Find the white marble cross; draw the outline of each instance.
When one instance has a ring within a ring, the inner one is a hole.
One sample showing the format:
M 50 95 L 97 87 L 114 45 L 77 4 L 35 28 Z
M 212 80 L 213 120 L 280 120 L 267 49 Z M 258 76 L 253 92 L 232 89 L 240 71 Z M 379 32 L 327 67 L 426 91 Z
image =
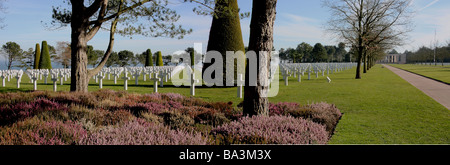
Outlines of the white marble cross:
M 67 81 L 67 79 L 71 73 L 66 71 L 64 74 L 64 81 Z
M 37 89 L 37 82 L 38 78 L 36 74 L 33 74 L 32 78 L 31 78 L 33 82 L 34 86 L 34 91 L 38 90 Z
M 318 75 L 319 71 L 316 67 L 314 70 L 314 71 L 316 74 L 316 78 L 318 78 Z
M 330 69 L 328 65 L 327 66 L 327 75 L 331 74 L 329 72 Z
M 148 74 L 145 70 L 143 73 L 143 80 L 145 83 L 146 79 L 146 75 Z
M 309 69 L 308 72 L 308 80 L 311 80 L 311 69 Z
M 56 74 L 52 74 L 52 76 L 51 80 L 53 83 L 53 91 L 56 92 L 57 90 L 57 83 L 58 79 Z
M 190 92 L 191 96 L 195 96 L 195 84 L 200 82 L 199 81 L 198 79 L 195 79 L 195 72 L 193 71 L 191 71 L 191 75 L 190 84 L 191 85 L 190 88 Z
M 0 76 L 2 79 L 2 87 L 5 87 L 5 80 L 6 76 L 2 74 L 1 76 L 0 74 Z
M 105 72 L 104 72 L 107 76 L 108 74 L 108 80 L 110 80 L 111 72 L 111 68 L 105 68 Z
M 99 72 L 97 76 L 96 76 L 98 80 L 99 78 L 99 88 L 102 89 L 103 87 L 103 80 L 105 77 L 102 72 Z
M 44 84 L 47 84 L 47 80 L 49 73 L 48 69 L 47 71 L 46 69 L 43 73 L 44 79 Z
M 114 70 L 113 77 L 114 75 L 114 84 L 117 84 L 117 79 L 120 73 L 119 74 L 117 70 Z
M 163 83 L 165 74 L 164 71 L 160 71 L 160 76 L 161 74 L 160 79 L 160 85 L 159 83 L 160 87 L 163 87 Z
M 60 85 L 62 86 L 64 82 L 64 76 L 62 71 L 60 71 L 58 77 L 59 75 L 60 81 Z
M 296 78 L 298 70 L 296 69 L 298 68 L 294 68 L 293 77 Z
M 169 72 L 167 70 L 163 70 L 163 74 L 162 75 L 164 79 L 164 82 L 168 82 Z
M 243 98 L 243 85 L 245 84 L 245 80 L 243 78 L 243 74 L 239 74 L 237 78 L 238 78 L 237 81 L 238 88 L 237 95 L 238 98 Z
M 298 76 L 298 82 L 301 82 L 302 72 L 297 72 Z
M 154 75 L 154 77 L 149 80 L 154 81 L 154 92 L 157 93 L 158 93 L 158 81 L 161 81 L 161 78 L 158 78 L 158 73 L 153 73 Z
M 328 83 L 331 83 L 331 79 L 327 76 Z
M 17 88 L 20 88 L 20 84 L 23 73 L 23 72 L 21 69 L 18 73 L 17 71 L 17 75 L 15 77 L 17 81 Z
M 289 74 L 286 70 L 284 74 L 283 73 L 283 77 L 285 84 L 285 86 L 288 86 L 289 77 L 288 73 Z
M 138 85 L 138 80 L 140 76 L 140 71 L 138 70 L 136 70 L 133 75 L 135 79 L 135 85 Z
M 124 72 L 124 77 L 121 78 L 124 80 L 124 90 L 128 90 L 128 80 L 130 80 L 130 77 L 128 77 L 128 73 L 126 68 Z
M 11 74 L 9 73 L 9 69 L 6 75 L 8 83 L 9 81 L 10 83 Z

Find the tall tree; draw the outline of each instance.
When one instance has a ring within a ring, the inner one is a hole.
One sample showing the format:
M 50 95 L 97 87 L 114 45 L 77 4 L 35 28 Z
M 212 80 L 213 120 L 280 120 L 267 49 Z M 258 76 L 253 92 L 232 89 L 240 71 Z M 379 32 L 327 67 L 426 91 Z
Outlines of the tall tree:
M 87 51 L 88 65 L 92 65 L 93 67 L 97 66 L 97 64 L 101 61 L 99 61 L 102 56 L 103 56 L 105 52 L 102 50 L 97 50 L 92 47 L 94 46 L 88 45 L 87 47 Z
M 61 41 L 57 42 L 56 54 L 57 54 L 56 62 L 60 63 L 64 68 L 69 68 L 71 57 L 71 50 L 70 43 L 68 42 Z
M 107 61 L 106 64 L 107 67 L 116 66 L 118 66 L 120 62 L 119 60 L 118 53 L 113 51 Z
M 5 63 L 9 71 L 12 67 L 13 62 L 19 62 L 19 61 L 22 57 L 23 51 L 20 47 L 20 45 L 14 42 L 7 42 L 6 44 L 2 46 L 2 50 L 3 52 L 1 53 L 6 60 Z
M 378 46 L 379 45 L 401 45 L 407 33 L 411 30 L 410 26 L 411 22 L 410 18 L 411 14 L 410 9 L 411 0 L 337 0 L 339 1 L 326 0 L 324 4 L 331 9 L 332 15 L 328 23 L 328 30 L 332 32 L 344 40 L 348 44 L 353 46 L 357 57 L 357 62 L 356 79 L 361 79 L 361 65 L 366 58 L 367 50 Z
M 273 46 L 273 28 L 276 16 L 276 8 L 277 0 L 253 0 L 253 5 L 250 28 L 249 52 L 254 51 L 257 55 L 257 64 L 258 64 L 256 84 L 248 83 L 250 85 L 245 86 L 244 90 L 245 90 L 244 94 L 243 111 L 244 115 L 268 115 L 268 109 L 269 105 L 267 94 L 269 87 L 269 73 L 271 53 Z M 249 82 L 249 65 L 246 66 L 245 80 Z
M 334 46 L 324 46 L 325 50 L 326 48 L 327 53 L 328 61 L 331 62 L 335 61 L 337 59 L 335 59 L 336 47 Z
M 335 57 L 338 62 L 342 62 L 344 60 L 345 56 L 347 53 L 346 48 L 345 50 L 346 46 L 345 43 L 341 42 L 338 45 L 338 46 L 335 53 Z
M 134 53 L 128 50 L 123 50 L 119 52 L 118 55 L 119 62 L 119 66 L 123 67 L 129 65 L 134 56 Z
M 322 44 L 318 43 L 316 45 L 315 43 L 312 53 L 313 61 L 316 62 L 326 62 L 328 58 L 327 52 L 325 48 L 324 48 Z
M 312 58 L 313 59 L 311 55 L 313 48 L 310 44 L 303 42 L 302 43 L 298 45 L 296 49 L 297 51 L 298 52 L 303 55 L 303 62 L 312 62 Z
M 285 53 L 286 53 L 288 58 L 291 60 L 292 60 L 293 63 L 300 63 L 302 58 L 303 58 L 303 54 L 300 54 L 297 50 L 292 48 L 288 48 Z
M 47 41 L 42 41 L 42 46 L 41 51 L 42 49 L 39 61 L 39 69 L 52 69 L 51 59 L 50 55 L 50 51 L 49 47 L 47 43 Z
M 34 59 L 34 50 L 33 48 L 29 48 L 27 51 L 23 51 L 21 58 L 17 61 L 21 64 L 16 65 L 17 67 L 22 68 L 29 69 L 33 69 Z
M 169 0 L 75 0 L 66 1 L 69 7 L 53 7 L 52 26 L 65 26 L 70 24 L 71 28 L 71 48 L 72 52 L 71 69 L 71 91 L 87 92 L 89 79 L 96 74 L 103 68 L 112 52 L 114 44 L 114 38 L 116 33 L 126 36 L 131 36 L 136 34 L 153 37 L 167 36 L 173 38 L 183 38 L 184 35 L 188 34 L 193 30 L 186 30 L 181 27 L 174 25 L 180 17 L 175 11 L 168 8 Z M 101 29 L 108 29 L 110 34 L 108 47 L 101 59 L 97 67 L 91 70 L 87 70 L 88 61 L 86 52 L 87 50 L 87 44 L 97 33 Z
M 140 64 L 145 67 L 146 65 L 146 61 L 147 51 L 145 51 L 139 54 L 136 54 L 135 57 L 135 61 L 139 64 Z

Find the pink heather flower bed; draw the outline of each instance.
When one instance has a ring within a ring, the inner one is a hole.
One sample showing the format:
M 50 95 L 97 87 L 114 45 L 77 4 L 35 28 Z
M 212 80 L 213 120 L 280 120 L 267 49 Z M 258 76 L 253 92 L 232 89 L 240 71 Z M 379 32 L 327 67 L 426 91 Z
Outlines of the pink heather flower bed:
M 296 103 L 271 103 L 269 107 L 269 116 L 258 116 L 248 117 L 242 115 L 242 107 L 234 107 L 232 102 L 207 102 L 197 98 L 187 97 L 177 94 L 132 94 L 107 90 L 88 93 L 50 92 L 28 92 L 6 93 L 0 94 L 0 145 L 7 145 L 217 145 L 240 144 L 326 144 L 332 135 L 336 126 L 342 115 L 339 110 L 332 104 L 322 103 L 307 105 L 300 105 Z

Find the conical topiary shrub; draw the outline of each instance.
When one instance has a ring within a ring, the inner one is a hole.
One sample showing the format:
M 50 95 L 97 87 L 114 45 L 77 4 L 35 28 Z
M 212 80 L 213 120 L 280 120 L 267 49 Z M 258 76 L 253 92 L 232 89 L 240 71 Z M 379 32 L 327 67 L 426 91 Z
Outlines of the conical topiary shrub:
M 191 63 L 191 67 L 193 68 L 195 64 L 195 51 L 191 51 L 190 54 Z
M 161 51 L 158 51 L 157 53 L 157 57 L 156 66 L 163 66 L 163 60 Z
M 42 47 L 41 51 L 42 50 L 39 62 L 39 69 L 52 69 L 52 67 L 51 62 L 49 49 L 46 41 L 43 41 L 42 43 Z
M 40 56 L 41 56 L 40 44 L 38 43 L 37 43 L 35 48 L 34 63 L 34 69 L 39 69 Z
M 236 74 L 237 66 L 235 62 L 233 66 L 227 66 L 226 63 L 227 58 L 226 53 L 228 51 L 241 51 L 245 53 L 245 49 L 243 41 L 240 23 L 240 18 L 238 5 L 237 0 L 217 0 L 215 7 L 217 12 L 213 18 L 208 42 L 207 51 L 217 51 L 221 53 L 223 58 L 223 85 L 226 85 L 226 68 L 233 67 L 235 72 L 234 77 L 235 79 L 237 76 L 237 72 Z M 205 63 L 202 70 L 204 74 L 207 68 L 213 64 L 211 63 Z M 213 74 L 212 78 L 215 78 Z
M 152 66 L 153 66 L 153 59 L 151 49 L 147 49 L 145 59 L 145 67 Z

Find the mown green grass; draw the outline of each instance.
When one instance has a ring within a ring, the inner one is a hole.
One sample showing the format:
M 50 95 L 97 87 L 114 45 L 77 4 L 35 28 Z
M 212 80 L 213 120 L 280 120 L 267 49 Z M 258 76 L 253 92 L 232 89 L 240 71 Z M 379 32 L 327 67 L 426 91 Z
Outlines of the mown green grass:
M 279 93 L 276 97 L 270 98 L 270 102 L 296 102 L 302 104 L 317 102 L 325 102 L 335 104 L 344 114 L 336 129 L 335 135 L 331 139 L 330 144 L 450 144 L 450 111 L 387 69 L 377 65 L 371 69 L 368 73 L 363 75 L 363 80 L 354 80 L 354 69 L 328 75 L 332 79 L 332 83 L 327 83 L 326 78 L 320 75 L 317 79 L 312 75 L 312 80 L 306 80 L 308 75 L 303 76 L 302 82 L 298 83 L 296 78 L 290 77 L 289 86 L 284 86 L 284 82 L 280 80 Z M 227 102 L 231 101 L 236 105 L 243 100 L 236 97 L 237 88 L 202 88 L 198 87 L 195 96 L 210 101 L 218 101 Z M 151 93 L 153 89 L 153 82 L 139 82 L 140 86 L 135 86 L 133 79 L 129 84 L 129 92 L 142 93 Z M 159 88 L 160 92 L 165 93 L 171 92 L 189 96 L 189 88 L 176 88 L 167 83 L 165 88 Z M 123 80 L 118 81 L 118 85 L 114 85 L 112 80 L 104 80 L 104 89 L 123 90 Z M 0 92 L 15 91 L 15 78 L 4 88 L 0 88 Z M 32 90 L 32 85 L 25 76 L 22 82 L 22 90 Z M 52 85 L 44 85 L 40 82 L 37 89 L 44 90 L 52 90 Z M 100 89 L 92 79 L 88 90 L 92 91 Z M 58 86 L 58 90 L 68 91 L 70 85 Z
M 390 65 L 404 70 L 406 70 L 420 75 L 434 79 L 450 84 L 450 66 L 446 66 L 436 65 L 438 66 L 430 65 L 422 65 L 404 64 L 394 64 Z

